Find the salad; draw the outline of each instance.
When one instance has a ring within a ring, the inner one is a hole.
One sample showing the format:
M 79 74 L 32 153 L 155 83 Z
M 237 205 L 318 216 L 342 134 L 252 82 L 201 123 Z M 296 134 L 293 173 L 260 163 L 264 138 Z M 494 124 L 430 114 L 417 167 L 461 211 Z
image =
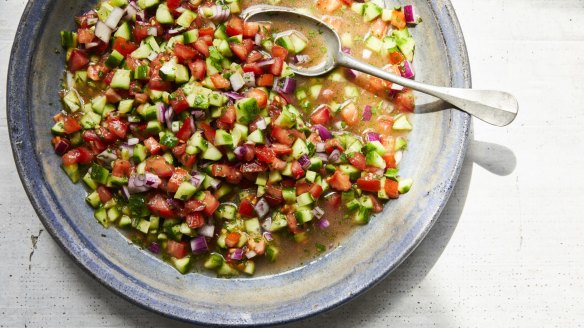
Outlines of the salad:
M 409 191 L 413 181 L 399 176 L 398 164 L 407 146 L 407 134 L 412 128 L 409 117 L 415 105 L 411 90 L 349 69 L 338 69 L 320 78 L 295 77 L 290 65 L 308 65 L 318 59 L 318 52 L 326 52 L 318 41 L 319 31 L 304 30 L 290 22 L 244 22 L 237 14 L 256 0 L 137 0 L 107 0 L 75 19 L 77 30 L 61 32 L 61 42 L 66 51 L 66 72 L 62 95 L 64 109 L 53 117 L 53 147 L 62 158 L 62 168 L 74 184 L 81 180 L 88 189 L 87 203 L 95 209 L 94 218 L 105 227 L 116 226 L 126 232 L 131 241 L 170 262 L 180 272 L 211 270 L 222 277 L 261 272 L 274 272 L 298 265 L 337 247 L 342 237 L 356 225 L 364 225 L 383 209 L 383 204 Z M 361 3 L 350 0 L 282 1 L 280 5 L 298 6 L 332 25 L 342 37 L 344 51 L 396 74 L 411 78 L 414 42 L 407 28 L 418 22 L 411 6 L 386 8 L 377 0 Z

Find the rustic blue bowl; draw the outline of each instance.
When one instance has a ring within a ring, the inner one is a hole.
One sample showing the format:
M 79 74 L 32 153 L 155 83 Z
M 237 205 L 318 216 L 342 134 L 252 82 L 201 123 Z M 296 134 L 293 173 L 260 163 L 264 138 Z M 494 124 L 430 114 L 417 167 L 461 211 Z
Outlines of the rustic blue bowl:
M 386 206 L 385 210 L 368 225 L 357 229 L 338 248 L 317 261 L 277 275 L 226 280 L 195 273 L 184 275 L 147 253 L 133 246 L 115 229 L 104 230 L 94 219 L 91 210 L 85 203 L 83 186 L 71 184 L 59 167 L 61 159 L 53 153 L 50 141 L 51 116 L 61 108 L 58 94 L 65 56 L 60 46 L 59 31 L 74 28 L 73 16 L 93 6 L 95 1 L 55 0 L 30 0 L 19 25 L 11 55 L 7 89 L 8 123 L 14 157 L 24 187 L 40 219 L 54 238 L 73 259 L 100 282 L 123 297 L 141 306 L 170 317 L 201 324 L 246 326 L 289 322 L 328 310 L 350 300 L 376 284 L 398 266 L 419 244 L 440 214 L 456 182 L 466 149 L 471 123 L 470 116 L 455 110 L 434 112 L 432 99 L 419 96 L 420 110 L 413 119 L 415 128 L 411 135 L 410 146 L 402 165 L 402 175 L 414 178 L 415 183 L 410 193 Z M 418 45 L 415 64 L 418 80 L 434 84 L 470 87 L 470 70 L 463 37 L 452 6 L 448 0 L 414 0 L 414 4 L 425 21 L 412 30 Z

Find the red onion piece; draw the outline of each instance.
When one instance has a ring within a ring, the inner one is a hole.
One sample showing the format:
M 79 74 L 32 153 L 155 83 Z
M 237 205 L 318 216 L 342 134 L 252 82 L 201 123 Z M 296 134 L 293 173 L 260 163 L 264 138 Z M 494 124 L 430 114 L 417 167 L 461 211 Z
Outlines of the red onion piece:
M 365 138 L 367 142 L 380 141 L 380 135 L 378 133 L 372 132 L 367 132 L 365 136 Z
M 205 178 L 205 176 L 199 172 L 193 171 L 192 174 L 191 180 L 190 180 L 192 185 L 196 188 L 198 188 L 202 183 Z
M 327 140 L 332 138 L 332 135 L 328 129 L 322 125 L 318 124 L 314 125 L 322 140 Z
M 262 117 L 261 117 L 256 121 L 256 125 L 259 130 L 264 130 L 268 127 L 267 126 L 265 119 Z
M 126 200 L 129 200 L 130 196 L 130 194 L 127 186 L 125 185 L 123 185 L 122 188 L 122 193 Z
M 206 116 L 206 113 L 202 110 L 193 110 L 192 112 L 191 110 L 191 115 L 193 115 L 194 119 L 197 120 L 204 120 Z
M 191 240 L 191 246 L 192 252 L 196 254 L 201 253 L 207 252 L 209 250 L 205 236 L 197 236 Z
M 317 157 L 323 161 L 325 163 L 327 163 L 329 158 L 329 156 L 325 153 L 316 153 L 316 157 Z
M 228 254 L 229 258 L 230 258 L 233 260 L 241 260 L 243 257 L 243 249 L 239 248 L 237 248 L 232 251 L 232 252 Z
M 235 92 L 231 92 L 232 91 L 228 92 L 224 92 L 224 95 L 236 101 L 241 99 L 245 98 L 244 96 L 239 94 Z
M 152 242 L 148 247 L 149 250 L 153 253 L 158 254 L 160 251 L 160 245 L 158 243 L 154 242 Z
M 59 155 L 63 155 L 70 149 L 71 145 L 70 141 L 66 139 L 60 139 L 58 143 L 54 146 L 55 152 Z
M 316 144 L 315 151 L 318 153 L 326 152 L 325 151 L 326 144 L 324 142 L 320 142 Z
M 330 222 L 327 219 L 323 218 L 318 221 L 317 224 L 320 229 L 325 229 L 329 227 L 330 226 Z
M 272 58 L 272 59 L 265 60 L 258 62 L 257 61 L 257 66 L 262 67 L 266 66 L 271 65 L 276 61 Z
M 392 82 L 391 89 L 393 91 L 403 91 L 405 88 L 403 86 L 393 83 Z
M 345 68 L 344 71 L 346 78 L 350 80 L 355 80 L 357 77 L 359 73 L 353 69 Z
M 156 175 L 149 172 L 147 172 L 143 175 L 145 175 L 145 185 L 146 185 L 152 188 L 158 188 L 161 182 L 162 182 L 160 178 Z
M 412 64 L 407 60 L 406 59 L 403 63 L 403 68 L 401 71 L 400 69 L 402 77 L 409 78 L 413 78 L 415 75 Z
M 249 252 L 245 253 L 245 256 L 249 259 L 250 259 L 256 256 L 258 254 L 254 251 L 247 251 Z
M 114 7 L 108 16 L 105 22 L 106 27 L 107 25 L 111 30 L 116 29 L 117 26 L 120 21 L 124 15 L 126 11 L 118 7 Z
M 372 117 L 372 107 L 370 105 L 366 105 L 364 109 L 363 116 L 363 121 L 370 121 Z
M 234 72 L 229 78 L 232 87 L 234 91 L 238 91 L 240 89 L 245 85 L 245 81 L 242 76 L 239 72 Z
M 95 36 L 99 38 L 101 40 L 106 43 L 109 43 L 110 37 L 111 37 L 112 29 L 109 27 L 104 23 L 100 21 L 98 21 L 95 28 Z
M 254 38 L 254 43 L 259 46 L 260 45 L 261 45 L 262 38 L 261 34 L 257 33 Z
M 234 149 L 234 153 L 239 160 L 243 160 L 248 151 L 247 147 L 243 146 L 239 146 Z
M 243 74 L 243 78 L 245 82 L 245 85 L 249 87 L 255 87 L 256 85 L 255 76 L 253 72 L 246 72 Z M 234 100 L 238 100 L 240 99 L 236 99 Z
M 273 241 L 273 237 L 271 233 L 272 232 L 264 232 L 263 235 L 264 239 L 269 242 L 272 241 Z
M 343 47 L 342 50 L 343 53 L 348 54 L 350 55 L 351 53 L 351 49 L 347 47 Z
M 137 138 L 129 138 L 127 142 L 127 143 L 129 146 L 133 146 L 139 143 L 139 139 Z
M 333 163 L 337 162 L 340 158 L 340 151 L 338 149 L 334 149 L 331 153 L 328 158 L 328 161 Z
M 404 9 L 404 11 L 406 23 L 411 24 L 417 24 L 415 9 L 413 5 L 405 5 L 403 9 Z
M 261 198 L 257 203 L 254 208 L 259 217 L 262 218 L 269 213 L 269 205 L 265 198 Z
M 198 229 L 198 233 L 203 236 L 211 238 L 215 235 L 214 234 L 215 229 L 214 225 L 204 225 Z
M 151 189 L 151 187 L 147 185 L 146 184 L 146 179 L 145 175 L 136 174 L 132 175 L 131 175 L 128 181 L 128 192 L 131 194 L 139 193 L 147 191 Z
M 261 225 L 261 226 L 264 230 L 268 230 L 268 232 L 271 228 L 272 223 L 272 219 L 273 218 L 269 217 L 264 220 L 264 221 Z
M 302 168 L 306 170 L 311 165 L 310 158 L 305 154 L 298 159 L 299 164 L 303 167 Z
M 168 129 L 172 129 L 172 120 L 174 116 L 174 112 L 172 108 L 172 107 L 168 108 L 167 107 L 165 114 L 165 121 Z

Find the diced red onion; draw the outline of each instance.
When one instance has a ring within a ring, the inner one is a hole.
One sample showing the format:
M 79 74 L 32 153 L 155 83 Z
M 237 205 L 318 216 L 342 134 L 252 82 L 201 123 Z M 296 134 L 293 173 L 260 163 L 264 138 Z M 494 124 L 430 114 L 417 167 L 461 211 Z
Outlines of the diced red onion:
M 280 38 L 285 36 L 289 36 L 293 34 L 300 38 L 301 39 L 306 43 L 308 43 L 308 40 L 306 36 L 302 33 L 296 30 L 289 30 L 278 33 L 277 33 L 273 36 L 275 41 Z
M 85 44 L 85 48 L 87 49 L 91 49 L 98 46 L 100 44 L 97 42 L 93 42 Z
M 259 46 L 260 45 L 261 45 L 262 38 L 261 34 L 257 33 L 254 38 L 254 43 Z
M 150 36 L 154 36 L 154 37 L 158 36 L 158 31 L 156 27 L 151 27 L 147 29 L 147 34 Z
M 127 186 L 125 185 L 123 185 L 122 188 L 122 193 L 125 199 L 128 200 L 129 200 L 130 196 L 130 194 Z
M 334 149 L 331 153 L 328 158 L 328 161 L 333 163 L 337 162 L 340 158 L 340 151 L 338 149 Z
M 363 121 L 370 121 L 372 117 L 372 107 L 370 105 L 366 105 L 364 109 L 363 116 Z
M 415 75 L 413 68 L 413 67 L 409 61 L 407 60 L 406 59 L 403 63 L 403 68 L 401 71 L 400 69 L 402 77 L 409 78 L 413 78 Z
M 315 128 L 319 134 L 322 140 L 327 140 L 333 137 L 332 136 L 332 135 L 328 129 L 322 125 L 318 124 L 314 125 Z
M 117 159 L 117 155 L 112 151 L 108 149 L 106 149 L 101 153 L 97 155 L 97 159 L 107 164 L 109 164 Z
M 133 174 L 135 175 L 131 175 L 128 181 L 128 192 L 131 194 L 139 193 L 147 191 L 151 189 L 147 184 L 146 186 L 146 179 L 144 175 Z
M 364 49 L 362 53 L 362 55 L 363 59 L 367 60 L 370 59 L 371 55 L 372 55 L 372 51 L 368 49 Z
M 287 103 L 291 103 L 293 100 L 293 98 L 291 94 L 288 94 L 281 91 L 276 91 L 280 97 L 282 97 Z
M 198 229 L 198 233 L 203 236 L 211 238 L 214 236 L 215 226 L 213 225 L 204 225 Z
M 235 92 L 229 91 L 231 92 L 224 92 L 224 96 L 225 95 L 230 98 L 236 101 L 241 99 L 245 98 L 244 96 L 239 94 Z
M 343 47 L 342 50 L 343 53 L 348 54 L 350 55 L 351 53 L 351 49 L 347 47 Z
M 265 66 L 272 65 L 275 61 L 275 59 L 272 58 L 270 59 L 257 62 L 257 64 L 255 64 L 259 67 L 263 67 Z
M 265 198 L 261 198 L 257 203 L 254 208 L 259 217 L 262 218 L 269 213 L 269 205 Z
M 316 206 L 312 211 L 315 217 L 318 217 L 316 218 L 321 219 L 324 214 L 324 212 L 320 207 Z
M 406 23 L 411 24 L 416 24 L 417 22 L 416 18 L 415 9 L 413 5 L 405 5 L 403 9 L 404 9 L 404 11 Z
M 205 236 L 197 236 L 191 240 L 191 248 L 192 252 L 196 254 L 201 253 L 207 252 L 209 250 Z
M 239 160 L 243 160 L 248 151 L 247 147 L 243 146 L 239 146 L 234 149 L 234 153 Z
M 197 120 L 204 120 L 206 116 L 206 113 L 202 110 L 193 110 L 192 112 L 191 110 L 191 115 L 193 115 L 194 119 Z
M 309 55 L 302 54 L 298 54 L 293 57 L 294 64 L 303 64 L 308 63 L 312 60 L 311 59 Z
M 255 76 L 253 72 L 246 72 L 243 74 L 243 78 L 245 82 L 245 85 L 249 87 L 253 87 L 256 85 Z
M 317 152 L 321 152 L 319 153 L 325 152 L 325 150 L 326 144 L 323 142 L 318 142 L 316 145 L 315 150 Z
M 316 156 L 324 162 L 328 162 L 329 156 L 325 153 L 316 153 Z
M 344 69 L 344 70 L 346 78 L 350 80 L 355 80 L 358 76 L 359 74 L 360 73 L 355 70 L 347 68 Z
M 264 130 L 268 127 L 267 126 L 265 119 L 262 117 L 256 121 L 256 125 L 259 130 Z
M 149 250 L 153 253 L 158 254 L 160 252 L 160 248 L 161 248 L 159 244 L 155 242 L 152 242 L 148 247 Z
M 149 172 L 147 172 L 143 175 L 145 175 L 145 185 L 155 189 L 159 187 L 160 183 L 162 182 L 160 178 L 156 175 Z
M 106 24 L 100 21 L 98 21 L 95 28 L 95 36 L 99 38 L 101 40 L 106 43 L 109 43 L 112 31 Z
M 229 78 L 232 87 L 234 91 L 238 91 L 240 89 L 245 85 L 245 81 L 242 76 L 239 72 L 234 72 Z
M 168 129 L 172 129 L 172 120 L 174 116 L 174 112 L 172 108 L 171 106 L 169 109 L 168 107 L 165 113 L 165 121 Z
M 63 155 L 68 151 L 71 146 L 71 142 L 66 139 L 60 139 L 58 143 L 54 146 L 55 152 L 59 155 Z
M 118 7 L 114 7 L 108 16 L 105 22 L 106 27 L 107 25 L 111 30 L 115 29 L 122 18 L 124 16 L 125 10 L 122 9 Z
M 190 122 L 190 126 L 191 132 L 196 131 L 196 127 L 193 119 L 189 120 Z
M 130 138 L 127 140 L 127 144 L 130 146 L 133 146 L 139 143 L 139 139 L 137 138 Z
M 372 132 L 368 132 L 365 134 L 365 138 L 367 142 L 380 141 L 380 135 L 378 133 Z
M 302 168 L 306 170 L 311 165 L 310 158 L 305 154 L 298 159 L 299 164 L 303 167 Z
M 171 35 L 176 35 L 180 33 L 181 33 L 186 30 L 186 28 L 182 26 L 177 27 L 172 29 L 169 29 L 168 32 Z
M 165 123 L 166 108 L 162 102 L 160 102 L 156 104 L 157 112 L 157 118 L 160 123 Z
M 269 217 L 268 218 L 263 221 L 265 222 L 262 222 L 261 227 L 265 230 L 270 230 L 271 228 L 272 223 L 272 219 L 273 218 Z
M 141 10 L 136 13 L 136 21 L 146 21 L 146 15 L 145 11 Z
M 276 92 L 282 92 L 286 94 L 290 94 L 294 92 L 296 88 L 296 80 L 292 78 L 287 77 L 282 79 L 279 78 L 275 79 L 274 83 L 273 88 Z
M 264 232 L 263 235 L 264 239 L 269 242 L 272 241 L 273 241 L 273 237 L 271 233 L 271 232 L 266 231 L 268 232 Z
M 230 259 L 235 260 L 241 260 L 243 257 L 243 249 L 241 248 L 237 248 L 228 254 L 228 255 Z
M 213 189 L 215 190 L 219 189 L 222 183 L 222 181 L 218 179 L 213 178 L 209 176 L 204 179 L 209 179 L 209 182 L 208 182 Z
M 196 188 L 200 187 L 202 183 L 205 178 L 205 176 L 198 172 L 194 171 L 192 173 L 191 181 L 190 179 L 192 185 Z
M 393 83 L 392 82 L 391 89 L 391 90 L 396 91 L 403 91 L 405 88 L 403 86 Z
M 401 150 L 396 152 L 395 151 L 394 157 L 397 165 L 398 164 L 401 162 L 403 155 L 403 151 Z
M 250 259 L 256 256 L 258 254 L 254 251 L 251 250 L 249 251 L 246 253 L 245 252 L 245 256 L 249 259 Z
M 330 222 L 327 219 L 323 218 L 318 221 L 317 224 L 320 229 L 325 229 L 329 227 L 330 226 Z
M 136 2 L 131 2 L 126 8 L 126 15 L 124 16 L 124 20 L 131 20 L 135 19 L 136 15 L 139 11 L 141 11 L 139 7 L 134 3 Z

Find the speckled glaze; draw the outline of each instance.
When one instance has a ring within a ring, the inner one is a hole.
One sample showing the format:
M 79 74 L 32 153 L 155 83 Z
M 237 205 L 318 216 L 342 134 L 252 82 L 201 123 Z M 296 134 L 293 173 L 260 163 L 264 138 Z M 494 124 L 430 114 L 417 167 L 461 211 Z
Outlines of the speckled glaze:
M 377 283 L 398 266 L 414 249 L 424 237 L 439 215 L 448 198 L 457 179 L 465 153 L 471 127 L 470 117 L 454 109 L 434 113 L 432 99 L 419 95 L 420 112 L 413 117 L 415 129 L 410 136 L 410 148 L 403 161 L 401 175 L 414 178 L 415 183 L 410 193 L 391 203 L 369 225 L 356 229 L 341 246 L 318 261 L 277 275 L 226 280 L 195 273 L 182 276 L 170 266 L 132 245 L 115 229 L 104 230 L 93 218 L 92 211 L 83 200 L 84 186 L 71 184 L 59 167 L 61 159 L 54 154 L 50 142 L 51 116 L 61 108 L 58 95 L 64 55 L 60 46 L 59 31 L 74 28 L 73 16 L 93 6 L 95 1 L 53 0 L 31 0 L 27 5 L 16 36 L 11 56 L 7 90 L 8 124 L 14 156 L 23 185 L 40 219 L 54 238 L 77 263 L 104 285 L 130 301 L 163 315 L 195 323 L 223 326 L 242 326 L 269 325 L 297 320 L 328 310 L 352 299 Z M 425 22 L 412 30 L 418 45 L 415 64 L 418 80 L 439 85 L 470 87 L 470 71 L 464 41 L 453 9 L 449 1 L 432 1 L 414 0 L 417 10 Z

